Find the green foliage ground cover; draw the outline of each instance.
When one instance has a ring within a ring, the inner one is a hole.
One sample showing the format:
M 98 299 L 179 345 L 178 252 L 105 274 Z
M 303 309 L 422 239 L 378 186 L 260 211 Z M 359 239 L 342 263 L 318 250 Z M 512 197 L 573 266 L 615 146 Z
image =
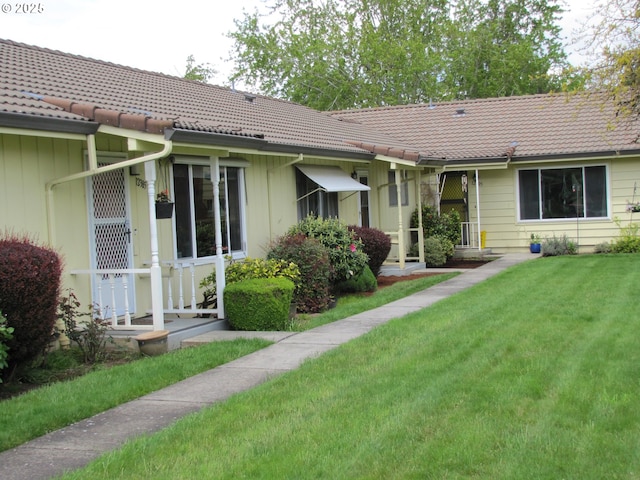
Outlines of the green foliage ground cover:
M 392 321 L 284 375 L 187 418 L 160 433 L 134 441 L 64 478 L 330 478 L 334 479 L 385 478 L 597 479 L 608 478 L 636 478 L 640 472 L 640 411 L 636 406 L 640 391 L 640 320 L 634 286 L 640 281 L 640 255 L 595 255 L 542 258 L 517 266 L 429 308 Z

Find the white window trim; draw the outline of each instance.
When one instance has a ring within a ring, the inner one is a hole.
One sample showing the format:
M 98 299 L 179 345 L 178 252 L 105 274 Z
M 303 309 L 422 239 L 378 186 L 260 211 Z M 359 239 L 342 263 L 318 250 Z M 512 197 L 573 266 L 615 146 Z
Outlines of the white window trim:
M 244 159 L 230 157 L 218 159 L 220 168 L 225 167 L 238 167 L 240 172 L 239 187 L 240 209 L 241 235 L 241 250 L 229 253 L 233 260 L 239 260 L 247 257 L 247 248 L 246 195 L 246 184 L 245 169 L 250 166 L 250 162 Z M 215 259 L 215 255 L 204 257 L 182 257 L 178 258 L 177 244 L 176 220 L 175 215 L 172 218 L 173 254 L 175 261 L 179 261 L 188 260 L 204 264 L 214 263 Z M 191 166 L 204 166 L 211 167 L 211 162 L 209 157 L 198 157 L 182 155 L 174 155 L 174 160 L 173 164 L 183 164 Z M 189 168 L 189 191 L 190 199 L 194 199 L 192 170 Z M 175 199 L 173 171 L 170 176 L 170 184 L 171 196 Z M 195 225 L 192 218 L 191 224 L 192 232 L 191 231 L 192 238 L 196 238 Z M 222 231 L 223 235 L 229 233 Z M 228 198 L 226 191 L 225 198 Z

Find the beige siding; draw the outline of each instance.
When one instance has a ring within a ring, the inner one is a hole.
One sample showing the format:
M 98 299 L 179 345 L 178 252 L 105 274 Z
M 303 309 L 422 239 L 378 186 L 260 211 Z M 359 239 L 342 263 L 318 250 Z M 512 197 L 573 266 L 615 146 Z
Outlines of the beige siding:
M 518 221 L 517 171 L 514 166 L 504 170 L 496 170 L 480 171 L 480 204 L 481 229 L 486 231 L 486 246 L 496 252 L 519 251 L 527 251 L 531 233 L 536 233 L 544 237 L 567 235 L 572 240 L 579 240 L 580 250 L 584 254 L 593 251 L 594 245 L 614 239 L 620 231 L 614 220 L 619 219 L 624 224 L 633 219 L 626 210 L 627 202 L 632 200 L 635 182 L 640 182 L 640 163 L 635 159 L 616 159 L 608 162 L 601 161 L 585 162 L 575 165 L 607 165 L 609 177 L 610 218 L 594 220 L 574 220 Z M 471 221 L 477 221 L 476 206 L 476 185 L 470 184 L 469 199 Z M 640 190 L 635 198 L 640 201 Z M 527 165 L 518 165 L 519 169 Z

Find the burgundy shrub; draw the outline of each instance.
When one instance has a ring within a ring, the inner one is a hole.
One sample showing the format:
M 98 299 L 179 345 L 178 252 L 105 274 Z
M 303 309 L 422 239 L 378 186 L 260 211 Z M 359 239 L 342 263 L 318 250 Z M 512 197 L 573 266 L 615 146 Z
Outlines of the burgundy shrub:
M 379 275 L 381 267 L 389 254 L 391 247 L 391 241 L 388 235 L 378 229 L 370 227 L 364 227 L 351 225 L 347 228 L 353 232 L 355 236 L 361 240 L 363 244 L 363 249 L 369 258 L 368 265 L 376 277 Z
M 279 238 L 271 247 L 267 255 L 267 259 L 279 259 L 295 263 L 300 271 L 300 281 L 294 292 L 293 301 L 297 303 L 298 311 L 304 313 L 317 313 L 326 309 L 330 300 L 330 287 L 331 267 L 328 253 L 325 247 L 316 239 L 307 237 L 303 234 L 290 234 Z
M 9 367 L 7 371 L 10 375 L 16 366 L 33 359 L 44 351 L 52 339 L 57 313 L 62 267 L 62 262 L 58 253 L 51 249 L 37 245 L 27 237 L 20 237 L 10 233 L 0 237 L 0 309 L 7 320 L 7 325 L 14 328 L 13 338 L 7 342 L 9 349 Z

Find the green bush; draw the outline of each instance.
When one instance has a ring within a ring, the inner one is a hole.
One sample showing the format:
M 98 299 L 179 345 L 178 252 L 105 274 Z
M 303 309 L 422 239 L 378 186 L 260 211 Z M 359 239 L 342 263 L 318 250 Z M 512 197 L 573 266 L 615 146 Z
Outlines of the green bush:
M 327 250 L 332 269 L 330 280 L 332 287 L 340 282 L 360 273 L 368 261 L 368 257 L 363 251 L 363 245 L 348 228 L 344 223 L 337 219 L 324 219 L 312 216 L 308 216 L 288 230 L 288 235 L 302 234 L 308 237 L 317 239 Z
M 84 362 L 88 364 L 95 364 L 105 359 L 107 355 L 107 342 L 113 343 L 113 338 L 107 334 L 109 327 L 109 323 L 94 317 L 94 312 L 90 311 L 84 312 L 79 312 L 80 303 L 73 291 L 68 290 L 68 296 L 61 296 L 58 308 L 58 317 L 64 324 L 64 334 L 78 347 L 82 354 Z
M 300 279 L 295 286 L 293 301 L 297 306 L 297 310 L 302 313 L 316 313 L 326 310 L 330 300 L 330 264 L 327 249 L 315 239 L 307 237 L 301 233 L 294 235 L 286 235 L 273 242 L 267 254 L 267 259 L 280 260 L 296 264 L 299 268 Z
M 438 236 L 431 236 L 426 238 L 425 237 L 424 245 L 426 266 L 431 267 L 439 267 L 445 265 L 447 261 L 447 253 L 451 242 Z
M 244 280 L 259 278 L 286 278 L 297 285 L 300 280 L 300 271 L 298 267 L 295 263 L 279 259 L 265 259 L 248 257 L 241 261 L 232 261 L 225 269 L 225 283 L 230 284 Z M 200 282 L 200 287 L 205 289 L 203 293 L 204 297 L 203 308 L 216 304 L 216 274 L 215 269 L 211 273 Z
M 616 222 L 620 230 L 620 234 L 618 238 L 614 240 L 611 246 L 611 252 L 616 253 L 640 253 L 640 237 L 639 232 L 640 228 L 640 224 L 636 223 L 630 222 L 628 226 L 622 227 L 619 220 L 616 218 Z
M 6 320 L 0 311 L 0 371 L 8 366 L 7 360 L 9 355 L 8 351 L 9 349 L 5 342 L 12 339 L 13 328 L 6 325 Z M 0 383 L 2 383 L 2 379 L 0 376 Z
M 294 286 L 293 282 L 285 278 L 256 278 L 232 283 L 225 288 L 223 295 L 227 320 L 235 330 L 260 331 L 286 330 L 290 328 L 289 311 L 293 296 Z
M 368 264 L 375 277 L 378 276 L 382 265 L 386 259 L 391 249 L 391 238 L 381 230 L 369 227 L 353 226 L 348 227 L 363 244 L 363 251 L 369 257 Z
M 459 213 L 453 209 L 449 212 L 441 212 L 439 216 L 436 208 L 425 204 L 422 208 L 423 231 L 425 240 L 427 237 L 437 236 L 448 239 L 454 246 L 460 244 L 461 240 L 461 218 Z M 412 228 L 418 228 L 418 209 L 415 209 L 412 214 L 410 224 Z
M 336 285 L 336 292 L 341 293 L 351 293 L 372 292 L 377 289 L 377 280 L 370 267 L 367 265 L 360 274 L 342 282 Z
M 555 234 L 550 238 L 545 238 L 542 242 L 541 246 L 542 250 L 542 255 L 545 256 L 572 255 L 577 253 L 577 246 L 575 242 L 568 238 L 566 234 L 564 234 L 557 238 Z

